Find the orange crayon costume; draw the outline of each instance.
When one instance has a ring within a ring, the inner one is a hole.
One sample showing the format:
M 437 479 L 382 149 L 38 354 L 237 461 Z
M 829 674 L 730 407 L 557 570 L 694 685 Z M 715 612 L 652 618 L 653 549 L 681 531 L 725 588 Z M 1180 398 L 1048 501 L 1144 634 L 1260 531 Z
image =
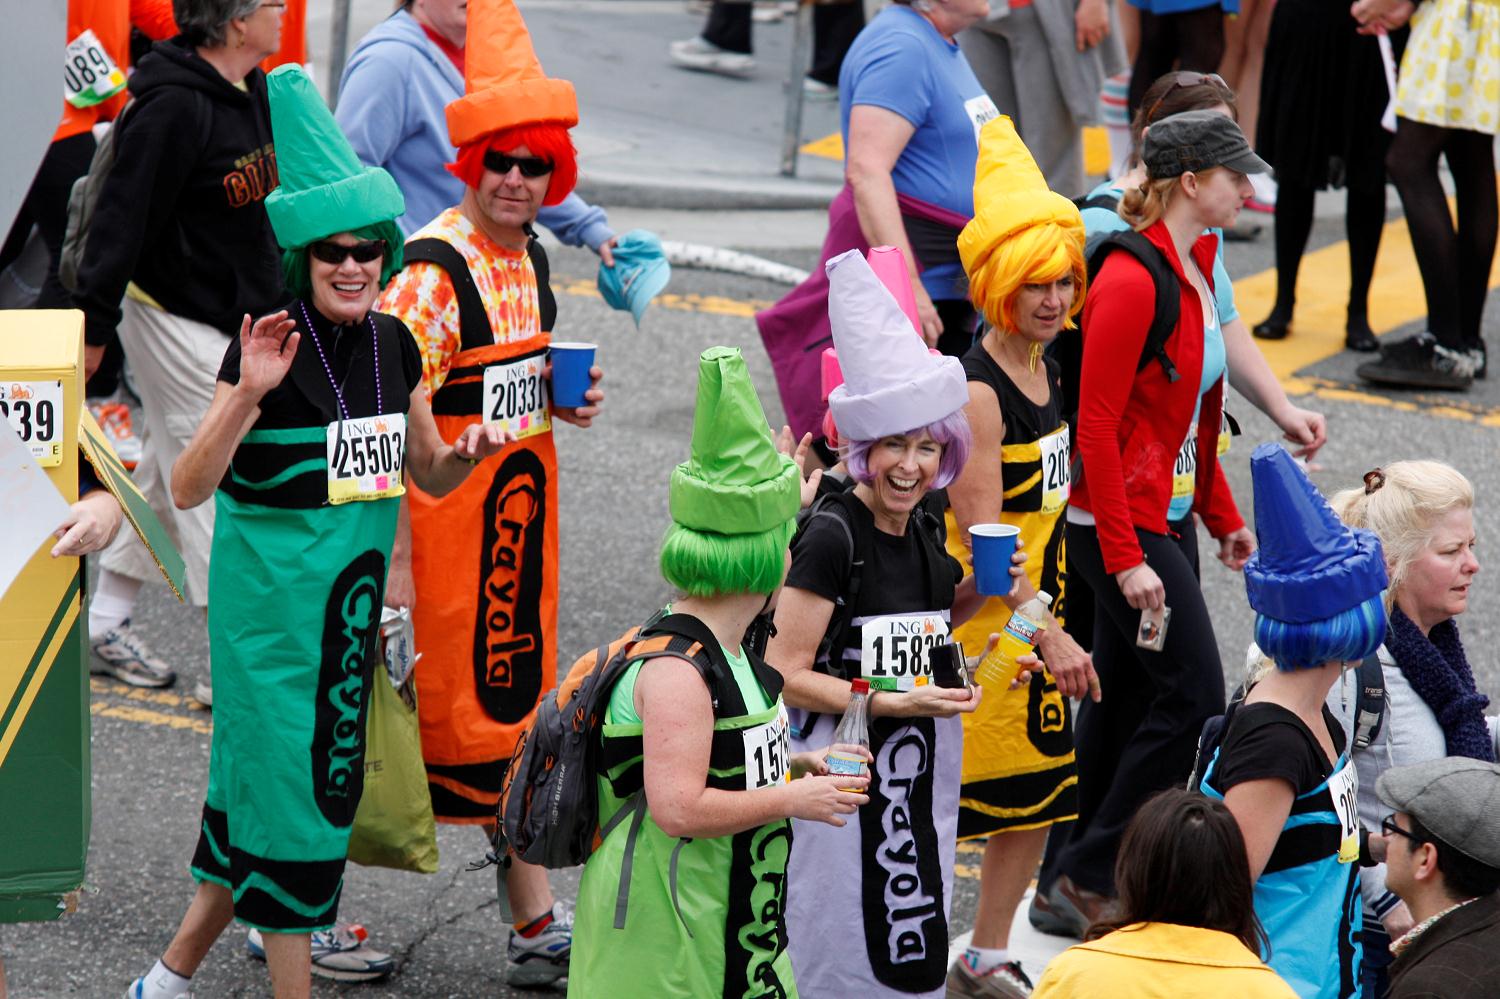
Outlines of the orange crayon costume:
M 409 484 L 413 571 L 417 594 L 414 616 L 421 734 L 435 816 L 441 822 L 478 824 L 494 820 L 503 768 L 542 694 L 556 683 L 558 485 L 545 366 L 555 312 L 545 255 L 533 236 L 525 250 L 501 246 L 457 206 L 440 214 L 405 244 L 405 267 L 384 293 L 376 309 L 403 318 L 422 348 L 425 378 L 439 432 L 450 442 L 475 418 L 503 423 L 521 439 L 485 462 L 457 489 L 439 501 Z M 513 0 L 473 1 L 468 6 L 469 37 L 484 40 L 466 53 L 466 95 L 447 106 L 449 131 L 462 163 L 500 134 L 519 127 L 577 124 L 576 100 L 571 83 L 545 78 Z M 549 189 L 547 203 L 567 194 Z

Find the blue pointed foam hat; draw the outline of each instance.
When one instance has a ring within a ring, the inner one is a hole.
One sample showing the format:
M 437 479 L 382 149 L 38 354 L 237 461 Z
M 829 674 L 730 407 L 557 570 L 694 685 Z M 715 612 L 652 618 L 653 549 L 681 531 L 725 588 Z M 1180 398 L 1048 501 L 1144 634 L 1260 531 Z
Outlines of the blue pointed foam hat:
M 1300 624 L 1327 620 L 1380 594 L 1388 584 L 1383 554 L 1378 538 L 1368 530 L 1351 528 L 1342 523 L 1293 457 L 1279 444 L 1265 443 L 1256 448 L 1251 457 L 1256 533 L 1260 545 L 1244 567 L 1248 600 L 1256 612 L 1286 623 Z

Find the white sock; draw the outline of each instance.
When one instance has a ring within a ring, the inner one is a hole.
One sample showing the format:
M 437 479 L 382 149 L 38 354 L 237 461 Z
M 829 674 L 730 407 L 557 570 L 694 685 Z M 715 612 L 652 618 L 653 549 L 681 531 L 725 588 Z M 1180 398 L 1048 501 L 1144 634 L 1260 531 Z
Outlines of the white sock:
M 159 959 L 143 980 L 142 999 L 174 999 L 187 993 L 190 987 L 190 979 L 171 970 Z
M 971 970 L 978 974 L 984 974 L 996 967 L 1010 960 L 1007 947 L 998 949 L 969 947 L 965 950 L 964 958 Z
M 97 639 L 126 620 L 131 614 L 139 591 L 143 584 L 141 580 L 105 569 L 100 569 L 98 583 L 90 602 L 89 619 L 90 636 Z

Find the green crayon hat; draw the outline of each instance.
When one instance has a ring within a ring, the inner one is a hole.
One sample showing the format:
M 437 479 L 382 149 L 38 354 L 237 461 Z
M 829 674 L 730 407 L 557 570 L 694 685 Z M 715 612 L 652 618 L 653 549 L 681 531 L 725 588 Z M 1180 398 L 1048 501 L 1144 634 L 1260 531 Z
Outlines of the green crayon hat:
M 340 232 L 352 232 L 391 222 L 405 212 L 404 198 L 394 179 L 382 168 L 362 165 L 316 88 L 299 65 L 283 65 L 268 75 L 267 88 L 280 185 L 265 199 L 266 210 L 281 247 L 291 251 Z M 400 268 L 401 239 L 389 239 L 390 251 L 387 268 Z M 399 238 L 399 232 L 391 225 L 391 233 Z
M 699 380 L 690 459 L 676 467 L 670 483 L 670 513 L 676 523 L 691 530 L 728 535 L 759 534 L 781 527 L 797 516 L 800 506 L 801 475 L 792 459 L 777 452 L 763 411 L 739 349 L 721 346 L 708 349 L 700 357 Z

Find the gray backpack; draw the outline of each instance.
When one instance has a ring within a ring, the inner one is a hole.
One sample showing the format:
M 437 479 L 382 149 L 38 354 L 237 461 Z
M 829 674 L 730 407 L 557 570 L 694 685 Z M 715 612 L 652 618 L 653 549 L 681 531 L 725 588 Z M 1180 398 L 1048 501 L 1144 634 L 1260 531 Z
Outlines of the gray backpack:
M 131 99 L 116 118 L 113 124 L 99 141 L 87 172 L 75 181 L 68 200 L 66 229 L 59 260 L 59 281 L 71 293 L 79 292 L 78 277 L 84 254 L 87 237 L 91 227 L 100 192 L 113 165 L 115 157 L 115 139 L 125 120 L 133 111 L 136 103 Z

